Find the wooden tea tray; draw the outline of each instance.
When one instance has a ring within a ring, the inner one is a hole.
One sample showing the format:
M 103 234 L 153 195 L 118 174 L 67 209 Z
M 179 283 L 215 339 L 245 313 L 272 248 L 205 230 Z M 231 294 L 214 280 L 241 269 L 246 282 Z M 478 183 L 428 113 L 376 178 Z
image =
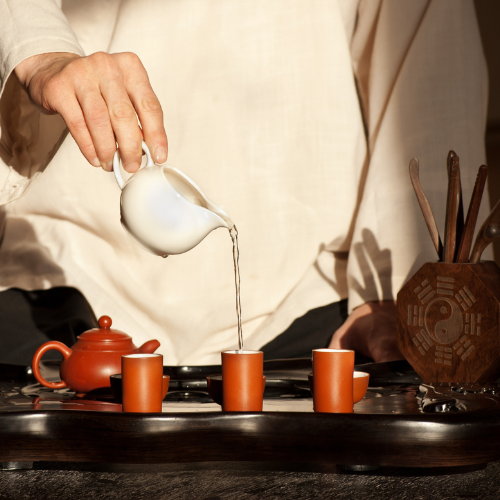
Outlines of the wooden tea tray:
M 67 390 L 53 391 L 38 386 L 25 368 L 0 365 L 0 462 L 47 461 L 130 463 L 156 463 L 202 461 L 233 461 L 316 462 L 341 464 L 413 467 L 444 467 L 480 464 L 500 459 L 500 390 L 498 386 L 440 387 L 423 386 L 407 362 L 359 364 L 355 369 L 370 372 L 370 387 L 364 399 L 356 404 L 354 414 L 318 414 L 313 412 L 311 395 L 308 389 L 307 374 L 312 369 L 309 359 L 265 361 L 266 387 L 264 411 L 256 413 L 225 413 L 208 397 L 205 376 L 220 372 L 220 367 L 165 367 L 164 372 L 171 375 L 170 388 L 161 414 L 125 414 L 108 393 L 82 399 Z

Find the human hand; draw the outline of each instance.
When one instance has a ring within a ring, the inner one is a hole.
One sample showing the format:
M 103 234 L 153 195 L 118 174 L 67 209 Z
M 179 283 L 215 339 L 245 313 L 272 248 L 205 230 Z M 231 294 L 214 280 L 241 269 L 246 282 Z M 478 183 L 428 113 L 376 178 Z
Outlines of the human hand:
M 382 301 L 378 302 L 368 302 L 354 309 L 342 326 L 334 333 L 329 347 L 339 349 L 352 349 L 364 356 L 371 358 L 376 362 L 381 362 L 399 359 L 404 359 L 397 346 L 396 317 L 396 305 L 394 301 Z
M 134 172 L 140 167 L 142 154 L 141 144 L 144 137 L 156 163 L 163 163 L 167 160 L 168 144 L 163 124 L 163 115 L 161 106 L 150 84 L 146 71 L 138 57 L 131 53 L 108 54 L 101 52 L 84 57 L 69 53 L 50 53 L 33 56 L 21 62 L 15 69 L 16 76 L 27 91 L 32 102 L 44 113 L 61 115 L 84 156 L 94 166 L 112 172 L 112 162 L 117 142 L 125 171 Z

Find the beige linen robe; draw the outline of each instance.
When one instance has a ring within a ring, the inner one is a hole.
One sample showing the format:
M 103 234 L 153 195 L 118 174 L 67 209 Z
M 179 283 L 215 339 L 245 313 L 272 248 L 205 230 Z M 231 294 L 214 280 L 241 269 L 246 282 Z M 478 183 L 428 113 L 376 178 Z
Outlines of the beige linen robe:
M 0 0 L 0 202 L 4 204 L 4 229 L 0 255 L 0 288 L 42 289 L 62 285 L 78 287 L 89 300 L 97 315 L 110 314 L 114 326 L 127 332 L 139 343 L 151 338 L 160 339 L 165 364 L 219 363 L 219 352 L 237 345 L 233 266 L 228 231 L 219 228 L 188 253 L 163 260 L 140 249 L 120 227 L 119 190 L 113 175 L 88 165 L 59 117 L 43 115 L 33 108 L 11 72 L 21 60 L 38 53 L 61 51 L 80 53 L 133 51 L 141 58 L 162 105 L 170 147 L 168 163 L 184 171 L 235 220 L 240 233 L 243 324 L 246 348 L 258 348 L 276 336 L 305 311 L 348 297 L 350 309 L 370 300 L 392 299 L 408 277 L 425 261 L 437 259 L 409 182 L 408 163 L 413 156 L 420 158 L 421 178 L 442 231 L 444 224 L 447 152 L 454 148 L 461 158 L 464 198 L 469 198 L 478 166 L 485 161 L 483 140 L 487 98 L 486 71 L 472 1 L 427 0 L 84 0 Z

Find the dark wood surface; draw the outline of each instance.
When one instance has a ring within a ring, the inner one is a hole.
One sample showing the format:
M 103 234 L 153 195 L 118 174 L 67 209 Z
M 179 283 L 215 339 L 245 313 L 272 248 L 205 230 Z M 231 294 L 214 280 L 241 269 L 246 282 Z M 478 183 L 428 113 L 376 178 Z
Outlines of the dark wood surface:
M 309 367 L 288 371 L 283 368 L 265 372 L 269 382 L 267 401 L 277 401 L 288 406 L 289 411 L 269 411 L 250 413 L 230 413 L 221 411 L 201 396 L 194 399 L 179 397 L 191 393 L 203 394 L 202 380 L 178 380 L 166 400 L 169 411 L 158 414 L 139 414 L 121 413 L 121 407 L 108 399 L 81 401 L 68 392 L 57 394 L 49 391 L 33 397 L 36 386 L 30 385 L 28 391 L 19 391 L 17 382 L 4 383 L 0 406 L 0 462 L 41 461 L 115 463 L 155 463 L 213 461 L 299 462 L 411 467 L 439 467 L 462 466 L 489 462 L 500 458 L 500 400 L 496 395 L 496 389 L 469 393 L 458 388 L 442 388 L 428 394 L 419 391 L 418 378 L 406 362 L 362 365 L 361 369 L 371 372 L 372 383 L 366 397 L 356 405 L 354 414 L 317 414 L 312 411 L 312 398 L 305 397 L 310 360 L 301 360 Z M 185 411 L 186 402 L 201 410 L 196 413 Z M 182 402 L 184 411 L 170 412 L 177 402 Z M 272 391 L 280 387 L 281 395 Z

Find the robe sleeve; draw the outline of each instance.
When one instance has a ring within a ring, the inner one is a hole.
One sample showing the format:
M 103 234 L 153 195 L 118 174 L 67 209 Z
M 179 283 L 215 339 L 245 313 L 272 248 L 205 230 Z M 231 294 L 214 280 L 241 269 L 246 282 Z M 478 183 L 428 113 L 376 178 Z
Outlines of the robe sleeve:
M 449 150 L 454 150 L 460 158 L 464 207 L 466 212 L 479 165 L 485 162 L 484 138 L 487 109 L 487 71 L 472 0 L 441 1 L 437 0 L 360 0 L 357 21 L 351 44 L 351 51 L 366 127 L 368 154 L 359 194 L 359 201 L 347 266 L 350 310 L 368 301 L 395 299 L 398 291 L 424 262 L 438 260 L 409 178 L 408 167 L 411 158 L 416 157 L 420 160 L 420 178 L 443 238 L 446 203 L 447 183 L 446 160 Z M 485 193 L 477 227 L 488 211 L 488 200 Z
M 67 134 L 65 123 L 59 115 L 47 115 L 42 113 L 31 104 L 27 95 L 13 74 L 14 67 L 25 59 L 34 55 L 53 52 L 68 52 L 84 56 L 84 52 L 77 40 L 61 9 L 60 1 L 52 0 L 0 0 L 0 204 L 4 204 L 20 197 L 41 172 L 45 169 Z

